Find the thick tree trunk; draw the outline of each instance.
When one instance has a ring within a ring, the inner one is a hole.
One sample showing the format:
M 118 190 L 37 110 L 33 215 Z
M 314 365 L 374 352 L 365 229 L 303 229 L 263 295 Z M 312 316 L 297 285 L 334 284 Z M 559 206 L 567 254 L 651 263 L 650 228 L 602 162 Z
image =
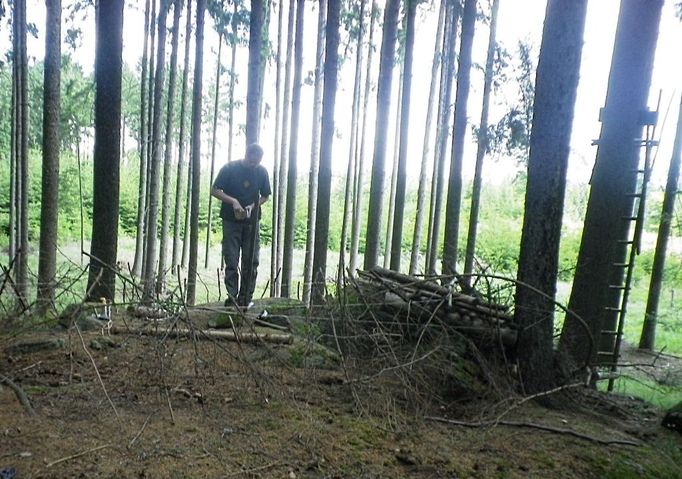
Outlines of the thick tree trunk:
M 191 167 L 191 212 L 198 212 L 199 208 L 200 188 L 201 134 L 201 130 L 203 67 L 204 16 L 205 12 L 205 0 L 197 0 L 195 44 L 196 42 L 194 69 L 192 114 Z M 199 240 L 198 235 L 198 214 L 191 214 L 189 257 L 187 285 L 187 304 L 194 305 L 196 297 L 197 269 Z
M 37 299 L 41 310 L 45 310 L 54 303 L 56 264 L 56 253 L 58 234 L 58 223 L 60 142 L 59 120 L 60 116 L 61 42 L 61 0 L 46 0 L 46 24 L 43 113 L 43 149 L 41 212 L 39 259 Z
M 471 63 L 476 14 L 476 0 L 466 0 L 464 6 L 458 68 L 451 156 L 450 172 L 449 177 L 445 221 L 445 230 L 442 269 L 443 274 L 453 275 L 456 271 L 462 187 L 462 175 L 464 144 L 468 123 L 467 108 L 470 86 Z
M 444 20 L 446 0 L 441 0 L 440 4 L 437 31 L 435 40 L 434 53 L 432 64 L 430 85 L 425 124 L 425 128 L 417 198 L 417 206 L 409 270 L 409 275 L 416 275 L 419 265 L 419 259 L 421 246 L 423 223 L 425 212 L 427 189 L 427 179 L 428 161 L 435 99 L 435 95 L 438 83 L 438 73 L 441 62 L 441 45 L 443 37 Z
M 322 118 L 319 173 L 318 186 L 318 205 L 316 215 L 316 229 L 313 263 L 312 301 L 316 304 L 324 303 L 326 284 L 326 271 L 331 189 L 331 163 L 335 125 L 334 118 L 337 84 L 340 11 L 340 0 L 328 0 L 324 73 L 323 107 Z
M 530 143 L 530 152 L 524 216 L 515 303 L 515 320 L 521 327 L 517 348 L 522 380 L 527 394 L 533 394 L 552 388 L 554 380 L 553 341 L 554 326 L 553 318 L 567 168 L 570 149 L 570 141 L 580 69 L 587 0 L 550 0 L 547 5 L 542 41 L 536 76 L 535 100 Z M 529 289 L 526 284 L 542 292 L 545 297 Z
M 401 263 L 406 184 L 406 178 L 409 132 L 409 123 L 411 96 L 415 20 L 416 16 L 417 0 L 407 0 L 407 12 L 405 46 L 401 104 L 400 127 L 400 144 L 398 158 L 398 172 L 397 176 L 395 210 L 393 216 L 393 223 L 390 268 L 396 271 L 400 271 Z
M 639 345 L 641 349 L 653 350 L 655 346 L 656 328 L 659 302 L 662 285 L 668 240 L 671 230 L 676 196 L 678 192 L 678 183 L 680 171 L 680 163 L 682 156 L 682 101 L 681 101 L 676 134 L 674 142 L 673 151 L 665 190 L 660 222 L 655 250 L 645 315 Z
M 181 228 L 181 215 L 186 196 L 184 189 L 186 161 L 185 156 L 186 116 L 186 102 L 188 86 L 188 75 L 190 67 L 191 12 L 191 0 L 187 0 L 187 19 L 185 33 L 184 58 L 184 64 L 182 80 L 180 107 L 180 123 L 178 153 L 178 162 L 176 182 L 176 196 L 174 218 L 174 235 L 173 240 L 172 263 L 174 269 L 181 263 L 186 264 L 182 257 L 182 249 L 180 245 L 180 235 L 181 229 L 185 238 L 188 232 L 186 220 Z
M 310 305 L 313 273 L 312 265 L 313 261 L 317 202 L 317 186 L 319 167 L 321 112 L 321 103 L 323 79 L 323 66 L 326 20 L 326 14 L 327 0 L 319 0 L 319 5 L 317 29 L 316 61 L 314 87 L 311 152 L 309 179 L 306 249 L 304 263 L 304 276 L 303 299 L 305 304 Z
M 296 0 L 296 23 L 294 65 L 294 74 L 292 95 L 291 138 L 289 143 L 286 206 L 286 220 L 284 232 L 284 242 L 282 272 L 282 281 L 281 296 L 286 297 L 292 296 L 292 282 L 296 208 L 297 180 L 297 160 L 299 127 L 300 105 L 302 82 L 303 40 L 304 16 L 305 4 L 304 0 Z
M 400 4 L 400 0 L 388 0 L 385 10 L 378 85 L 377 114 L 376 120 L 373 162 L 370 189 L 368 222 L 366 236 L 366 248 L 364 258 L 364 268 L 369 269 L 377 264 L 378 259 L 381 230 L 382 209 L 385 172 L 386 142 L 388 118 L 390 108 L 395 49 L 397 34 L 397 23 Z
M 609 286 L 622 284 L 624 270 L 613 265 L 624 262 L 627 246 L 624 242 L 630 226 L 625 217 L 631 216 L 634 198 L 629 196 L 635 189 L 642 129 L 641 116 L 646 107 L 663 0 L 631 0 L 621 4 L 605 107 L 602 114 L 602 127 L 577 264 L 569 305 L 569 309 L 588 323 L 590 331 L 586 331 L 573 315 L 567 315 L 562 332 L 560 345 L 575 361 L 596 360 L 597 347 L 589 351 L 589 334 L 599 344 L 602 329 L 615 329 L 614 322 L 618 319 L 605 307 L 619 309 L 620 291 Z
M 95 65 L 95 130 L 93 172 L 93 217 L 90 266 L 86 296 L 87 300 L 97 300 L 103 297 L 111 301 L 115 300 L 115 273 L 117 254 L 119 199 L 121 93 L 122 63 L 123 2 L 99 2 L 97 6 L 97 35 Z
M 162 207 L 161 234 L 160 238 L 158 272 L 158 279 L 157 292 L 161 292 L 165 287 L 169 237 L 170 211 L 172 194 L 171 189 L 171 175 L 173 143 L 173 132 L 177 75 L 177 58 L 179 37 L 180 17 L 182 6 L 182 0 L 173 0 L 174 10 L 169 77 L 168 86 L 168 107 L 167 105 L 164 157 Z
M 490 19 L 489 41 L 484 78 L 483 99 L 480 124 L 478 134 L 476 162 L 473 183 L 469 224 L 467 238 L 463 281 L 467 287 L 471 284 L 470 275 L 473 271 L 473 266 L 475 251 L 482 184 L 482 168 L 488 145 L 488 119 L 493 73 L 494 59 L 496 48 L 496 29 L 499 6 L 499 0 L 493 0 Z

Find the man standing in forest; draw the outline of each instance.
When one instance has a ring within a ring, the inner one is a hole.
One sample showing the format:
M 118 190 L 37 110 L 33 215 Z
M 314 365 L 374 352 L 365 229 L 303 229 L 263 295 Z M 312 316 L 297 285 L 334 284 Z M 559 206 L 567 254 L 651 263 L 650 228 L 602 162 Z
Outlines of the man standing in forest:
M 223 228 L 222 251 L 225 262 L 225 283 L 228 296 L 224 305 L 234 304 L 248 308 L 254 292 L 259 258 L 259 221 L 261 214 L 260 206 L 265 203 L 271 194 L 271 189 L 267 170 L 260 165 L 263 155 L 262 147 L 254 143 L 247 147 L 244 159 L 228 163 L 221 168 L 212 186 L 211 194 L 222 202 L 220 214 Z M 238 268 L 241 253 L 241 269 Z

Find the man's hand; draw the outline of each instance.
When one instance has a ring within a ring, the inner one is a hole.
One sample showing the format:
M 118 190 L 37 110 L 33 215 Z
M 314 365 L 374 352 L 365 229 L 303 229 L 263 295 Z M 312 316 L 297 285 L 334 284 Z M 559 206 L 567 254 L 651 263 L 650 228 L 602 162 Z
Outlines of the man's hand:
M 241 205 L 238 200 L 235 199 L 232 204 L 234 213 L 236 219 L 240 220 L 246 218 L 247 214 L 245 210 Z

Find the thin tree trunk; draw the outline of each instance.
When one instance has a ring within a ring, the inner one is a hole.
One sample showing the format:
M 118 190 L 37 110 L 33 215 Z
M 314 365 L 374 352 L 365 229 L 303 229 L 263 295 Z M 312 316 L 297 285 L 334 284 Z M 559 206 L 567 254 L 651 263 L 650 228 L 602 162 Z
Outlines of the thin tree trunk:
M 444 62 L 444 68 L 441 68 L 441 87 L 439 107 L 439 125 L 437 129 L 437 136 L 433 171 L 428 234 L 429 242 L 427 253 L 426 270 L 427 274 L 433 275 L 437 274 L 436 267 L 440 238 L 440 228 L 444 177 L 449 129 L 450 107 L 452 88 L 452 82 L 455 70 L 455 61 L 456 39 L 458 28 L 458 7 L 454 5 L 448 5 L 448 12 L 446 18 L 444 41 L 444 49 L 445 53 Z
M 334 116 L 337 86 L 340 9 L 340 0 L 328 0 L 324 72 L 323 107 L 320 146 L 320 159 L 318 185 L 318 205 L 316 213 L 315 244 L 313 262 L 313 281 L 311 294 L 313 303 L 318 304 L 324 303 L 326 286 L 326 271 L 329 223 L 331 184 L 331 161 L 333 145 L 334 127 Z
M 289 166 L 288 170 L 286 204 L 286 220 L 284 232 L 284 242 L 282 272 L 282 283 L 281 296 L 286 297 L 291 296 L 295 229 L 297 182 L 297 160 L 299 127 L 300 105 L 302 83 L 303 37 L 305 0 L 297 0 L 296 7 L 296 22 L 294 64 L 294 74 L 292 90 L 291 137 L 289 144 L 288 162 Z
M 454 275 L 457 269 L 457 260 L 462 188 L 462 174 L 464 151 L 464 143 L 468 124 L 467 108 L 470 86 L 470 78 L 472 58 L 473 40 L 475 30 L 476 14 L 476 0 L 466 0 L 462 17 L 462 30 L 460 43 L 459 62 L 457 73 L 457 81 L 450 169 L 445 220 L 443 257 L 442 262 L 442 273 L 448 275 Z
M 221 58 L 223 38 L 222 30 L 219 33 L 219 38 L 215 84 L 214 106 L 213 113 L 212 134 L 211 155 L 210 181 L 213 181 L 215 172 L 215 154 L 217 131 L 220 83 L 221 69 Z M 212 230 L 212 205 L 213 195 L 209 195 L 208 205 L 206 238 L 205 249 L 204 268 L 208 268 L 208 262 L 210 246 L 210 241 Z
M 295 0 L 290 0 L 289 5 L 287 27 L 287 46 L 285 62 L 285 68 L 283 98 L 282 135 L 280 149 L 280 162 L 278 174 L 279 178 L 276 195 L 278 196 L 277 209 L 278 220 L 277 227 L 276 268 L 279 272 L 282 268 L 284 240 L 285 199 L 287 192 L 287 179 L 289 144 L 289 129 L 291 98 L 291 77 L 293 50 L 293 39 L 295 4 Z M 275 296 L 281 296 L 282 274 L 273 279 L 275 286 Z
M 146 0 L 145 5 L 144 40 L 143 53 L 141 63 L 140 98 L 140 104 L 139 165 L 138 208 L 137 207 L 136 243 L 133 267 L 133 275 L 140 277 L 142 270 L 143 255 L 144 245 L 144 233 L 146 210 L 147 158 L 147 149 L 148 145 L 147 138 L 146 108 L 147 98 L 147 77 L 148 55 L 149 19 L 150 0 Z
M 174 10 L 169 77 L 168 86 L 168 94 L 167 119 L 165 137 L 162 206 L 162 224 L 159 250 L 158 281 L 157 290 L 160 294 L 164 289 L 167 264 L 171 200 L 172 196 L 171 185 L 171 177 L 173 142 L 173 132 L 177 75 L 177 61 L 180 21 L 180 16 L 182 8 L 182 0 L 173 0 Z
M 406 178 L 409 132 L 409 123 L 411 94 L 415 20 L 418 0 L 406 0 L 408 5 L 407 10 L 406 32 L 401 103 L 400 126 L 400 143 L 398 159 L 398 172 L 397 176 L 395 210 L 393 216 L 392 241 L 390 267 L 396 271 L 400 271 L 401 265 L 403 229 L 406 187 Z
M 158 225 L 160 165 L 161 164 L 162 146 L 163 91 L 165 78 L 165 63 L 166 21 L 170 0 L 161 0 L 157 22 L 158 34 L 157 56 L 154 87 L 154 100 L 153 119 L 151 124 L 152 132 L 152 151 L 151 166 L 149 176 L 149 210 L 147 230 L 148 238 L 145 262 L 144 291 L 143 295 L 146 301 L 152 301 L 156 288 L 157 241 Z
M 339 251 L 339 258 L 337 279 L 337 283 L 340 287 L 344 276 L 344 270 L 346 267 L 346 252 L 348 241 L 348 231 L 351 226 L 352 215 L 353 211 L 353 201 L 355 194 L 355 179 L 357 178 L 358 160 L 358 125 L 359 121 L 363 58 L 363 44 L 365 25 L 364 20 L 365 4 L 366 0 L 361 0 L 359 14 L 359 30 L 357 39 L 355 72 L 351 116 L 351 135 L 350 140 L 348 165 L 346 179 L 341 241 Z
M 446 0 L 441 0 L 440 4 L 437 31 L 435 40 L 434 53 L 431 72 L 431 78 L 427 108 L 423 146 L 417 198 L 417 205 L 409 270 L 409 275 L 416 275 L 419 264 L 419 258 L 420 252 L 427 191 L 427 174 L 434 106 L 438 81 L 438 73 L 441 62 L 441 45 L 443 38 L 445 8 Z
M 653 262 L 645 315 L 639 345 L 639 349 L 653 350 L 655 346 L 656 328 L 659 303 L 662 286 L 668 241 L 671 230 L 676 197 L 678 193 L 678 185 L 680 170 L 680 163 L 682 156 L 682 102 L 681 100 L 677 128 L 664 196 L 658 233 Z
M 115 269 L 117 257 L 118 224 L 119 206 L 120 136 L 121 101 L 123 2 L 98 2 L 97 7 L 97 35 L 95 65 L 95 138 L 93 166 L 93 187 L 92 234 L 89 273 L 86 298 L 90 300 L 96 300 L 103 297 L 111 301 L 115 300 Z
M 284 0 L 280 0 L 278 6 L 277 45 L 276 62 L 275 105 L 275 126 L 273 152 L 274 156 L 272 208 L 271 260 L 271 272 L 270 293 L 271 297 L 277 297 L 277 283 L 276 279 L 280 274 L 277 254 L 279 238 L 279 204 L 280 200 L 279 193 L 280 148 L 281 140 L 281 130 L 282 84 L 281 80 L 282 66 L 282 38 L 283 22 Z
M 490 97 L 493 75 L 494 58 L 496 49 L 496 28 L 499 6 L 499 0 L 493 0 L 491 9 L 489 41 L 484 78 L 483 99 L 477 146 L 477 151 L 473 183 L 469 223 L 466 248 L 463 282 L 468 288 L 471 283 L 469 275 L 473 272 L 473 266 L 475 254 L 481 191 L 482 187 L 482 168 L 488 145 L 488 120 Z
M 201 133 L 203 65 L 204 20 L 205 8 L 205 0 L 197 0 L 195 46 L 195 52 L 192 113 L 191 169 L 191 212 L 198 212 L 199 208 L 200 188 Z M 194 305 L 196 298 L 197 266 L 199 241 L 198 234 L 198 213 L 191 214 L 189 258 L 187 286 L 187 304 Z
M 46 0 L 46 24 L 43 113 L 43 148 L 40 240 L 37 301 L 43 311 L 53 304 L 55 293 L 56 253 L 58 234 L 58 220 L 60 141 L 59 121 L 60 115 L 61 45 L 61 0 Z
M 402 108 L 403 78 L 404 69 L 401 65 L 398 77 L 398 94 L 396 100 L 395 124 L 391 174 L 389 178 L 390 187 L 388 198 L 388 216 L 386 224 L 386 234 L 384 250 L 383 267 L 388 269 L 390 266 L 394 217 L 395 209 L 396 193 L 398 182 L 399 155 L 400 143 L 400 121 Z
M 400 0 L 388 0 L 386 5 L 384 19 L 377 98 L 377 115 L 376 120 L 374 150 L 370 190 L 368 222 L 366 236 L 366 248 L 364 258 L 364 268 L 369 269 L 377 265 L 381 230 L 385 168 L 386 144 L 388 117 L 390 108 L 395 49 L 397 34 L 397 23 L 400 4 Z
M 303 300 L 306 305 L 310 305 L 313 273 L 312 265 L 314 246 L 317 199 L 317 184 L 319 168 L 321 108 L 323 73 L 322 65 L 324 53 L 324 48 L 327 0 L 319 0 L 319 5 L 317 29 L 316 60 L 313 103 L 311 154 L 309 177 L 309 189 L 307 209 L 307 228 L 306 247 L 304 263 L 304 273 Z
M 358 256 L 360 240 L 360 233 L 362 224 L 362 207 L 364 192 L 364 178 L 365 156 L 367 136 L 366 132 L 367 122 L 367 114 L 371 89 L 371 70 L 373 57 L 374 45 L 373 41 L 374 37 L 375 15 L 378 11 L 376 0 L 373 0 L 370 15 L 370 25 L 368 45 L 367 67 L 366 71 L 363 104 L 362 109 L 362 124 L 360 138 L 359 156 L 357 162 L 354 195 L 354 210 L 351 235 L 351 245 L 349 267 L 351 274 L 354 274 L 358 266 Z
M 181 92 L 180 119 L 180 126 L 178 152 L 178 163 L 176 183 L 176 198 L 174 216 L 174 231 L 172 259 L 172 265 L 175 269 L 179 263 L 186 264 L 186 261 L 181 257 L 180 234 L 181 229 L 180 226 L 182 206 L 185 199 L 184 185 L 186 164 L 185 155 L 186 117 L 186 102 L 188 86 L 188 75 L 190 64 L 191 14 L 191 0 L 187 0 L 187 18 L 185 34 L 184 57 L 184 65 Z M 182 229 L 183 237 L 187 237 L 187 222 L 185 221 Z

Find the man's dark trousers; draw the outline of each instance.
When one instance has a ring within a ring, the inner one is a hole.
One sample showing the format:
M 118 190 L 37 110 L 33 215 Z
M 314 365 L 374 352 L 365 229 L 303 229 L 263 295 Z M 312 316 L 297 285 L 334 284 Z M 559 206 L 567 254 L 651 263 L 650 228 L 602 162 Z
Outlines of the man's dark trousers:
M 222 248 L 225 261 L 225 284 L 228 295 L 240 305 L 247 306 L 251 300 L 255 289 L 257 271 L 259 260 L 259 239 L 258 224 L 251 221 L 233 221 L 223 220 L 223 241 Z M 238 267 L 241 252 L 241 268 Z

